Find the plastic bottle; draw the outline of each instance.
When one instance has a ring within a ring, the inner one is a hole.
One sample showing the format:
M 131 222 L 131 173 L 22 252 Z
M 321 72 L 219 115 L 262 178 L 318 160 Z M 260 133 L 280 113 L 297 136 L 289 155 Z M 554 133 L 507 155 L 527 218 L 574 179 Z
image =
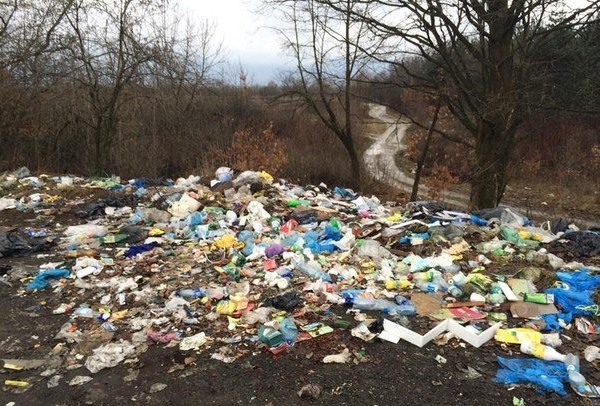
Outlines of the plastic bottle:
M 224 292 L 222 287 L 218 287 L 220 288 L 210 288 L 205 290 L 205 296 L 211 299 L 221 300 L 224 296 Z
M 434 282 L 417 281 L 416 283 L 415 281 L 415 286 L 419 289 L 424 292 L 428 292 L 432 293 L 437 292 L 441 290 L 439 284 L 438 284 Z
M 447 291 L 449 287 L 448 283 L 440 273 L 436 274 L 435 273 L 432 282 L 438 285 L 438 289 L 441 291 Z
M 414 305 L 410 304 L 399 305 L 387 300 L 383 299 L 363 298 L 359 297 L 354 299 L 353 304 L 353 308 L 361 310 L 381 311 L 385 313 L 391 314 L 404 315 L 415 315 L 415 310 Z
M 178 290 L 176 291 L 176 295 L 185 299 L 194 299 L 199 298 L 205 296 L 205 291 L 201 289 L 197 288 L 193 289 L 184 289 Z
M 463 272 L 460 271 L 454 275 L 447 283 L 452 284 L 458 287 L 460 287 L 464 285 L 467 281 L 467 277 L 466 276 Z
M 298 335 L 298 329 L 294 321 L 290 318 L 286 318 L 281 323 L 280 321 L 279 330 L 283 336 L 284 342 L 285 340 L 288 344 L 292 344 L 295 342 Z
M 385 283 L 385 288 L 388 290 L 401 290 L 406 289 L 412 286 L 411 282 L 405 279 L 400 279 L 396 280 L 387 280 Z
M 304 274 L 309 277 L 313 279 L 320 279 L 328 282 L 332 282 L 331 276 L 327 273 L 323 271 L 320 265 L 316 261 L 312 261 L 306 262 L 302 260 L 293 259 L 292 262 L 295 268 L 300 270 Z
M 403 296 L 399 295 L 395 296 L 395 301 L 398 306 L 398 310 L 400 310 L 397 314 L 406 316 L 411 315 L 415 315 L 416 313 L 416 306 L 408 299 Z
M 433 270 L 429 270 L 429 271 L 420 272 L 416 272 L 408 275 L 408 279 L 414 281 L 415 283 L 418 282 L 430 282 L 433 280 L 434 276 Z
M 579 358 L 573 354 L 570 353 L 565 356 L 564 362 L 566 366 L 568 372 L 569 380 L 571 387 L 578 393 L 583 393 L 587 392 L 587 383 L 585 378 L 579 371 Z
M 503 303 L 506 301 L 506 297 L 501 293 L 491 293 L 487 295 L 486 296 L 486 303 L 494 305 L 498 305 Z
M 461 289 L 455 285 L 450 285 L 448 288 L 448 293 L 452 296 L 458 298 L 463 296 L 463 293 Z
M 545 345 L 532 342 L 533 341 L 526 340 L 521 343 L 520 349 L 522 353 L 535 356 L 536 357 L 548 361 L 556 361 L 565 362 L 566 356 L 557 352 L 554 348 Z
M 514 344 L 520 344 L 525 341 L 530 341 L 533 343 L 549 345 L 555 347 L 562 345 L 562 342 L 558 334 L 543 334 L 535 330 L 528 328 L 512 328 L 510 329 L 498 329 L 495 336 L 496 341 Z

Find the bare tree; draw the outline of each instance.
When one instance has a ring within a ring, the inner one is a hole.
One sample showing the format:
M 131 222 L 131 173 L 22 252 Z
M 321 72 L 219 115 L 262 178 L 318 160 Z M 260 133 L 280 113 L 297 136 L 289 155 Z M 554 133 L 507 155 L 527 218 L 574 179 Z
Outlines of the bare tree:
M 361 0 L 352 10 L 353 17 L 368 24 L 372 31 L 386 42 L 386 46 L 370 54 L 378 61 L 390 63 L 409 79 L 403 85 L 430 95 L 441 95 L 442 104 L 458 119 L 469 135 L 467 139 L 444 133 L 448 138 L 460 141 L 468 148 L 474 149 L 476 158 L 475 169 L 471 181 L 471 204 L 475 207 L 492 207 L 499 203 L 505 191 L 510 154 L 517 140 L 516 135 L 519 125 L 534 113 L 544 107 L 546 93 L 543 78 L 548 61 L 535 51 L 544 47 L 555 32 L 575 32 L 597 20 L 600 1 L 591 0 L 580 6 L 569 7 L 559 0 L 460 0 L 449 2 L 442 0 Z M 346 2 L 342 0 L 318 0 L 322 5 L 339 12 L 346 10 Z M 415 56 L 431 68 L 427 71 L 415 70 L 413 61 Z
M 125 101 L 124 94 L 128 86 L 141 76 L 141 66 L 154 59 L 153 47 L 155 32 L 146 32 L 143 22 L 164 7 L 166 3 L 162 1 L 154 2 L 142 0 L 78 0 L 66 16 L 72 35 L 66 38 L 69 56 L 74 63 L 75 80 L 85 89 L 90 113 L 88 123 L 91 129 L 91 145 L 93 149 L 93 163 L 95 172 L 100 173 L 110 168 L 110 152 L 116 137 L 120 116 L 121 107 Z
M 366 46 L 366 23 L 355 19 L 351 10 L 360 2 L 353 0 L 343 0 L 336 9 L 325 7 L 315 0 L 266 0 L 267 5 L 276 7 L 287 26 L 276 28 L 283 38 L 285 47 L 291 51 L 297 66 L 297 85 L 290 88 L 290 93 L 302 100 L 343 144 L 350 160 L 353 176 L 359 186 L 361 181 L 361 165 L 354 141 L 353 121 L 354 107 L 352 92 L 353 81 L 366 64 L 367 58 L 360 46 Z

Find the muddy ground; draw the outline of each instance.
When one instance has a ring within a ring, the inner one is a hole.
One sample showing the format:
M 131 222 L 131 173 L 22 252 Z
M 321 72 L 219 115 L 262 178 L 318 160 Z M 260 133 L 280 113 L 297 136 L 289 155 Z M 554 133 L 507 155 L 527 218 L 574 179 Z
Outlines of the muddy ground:
M 93 376 L 93 380 L 85 385 L 72 387 L 67 384 L 76 375 L 92 375 L 84 368 L 66 371 L 56 388 L 47 388 L 48 378 L 39 376 L 43 368 L 18 372 L 1 370 L 2 379 L 27 380 L 33 384 L 25 392 L 4 387 L 0 392 L 0 405 L 12 404 L 20 406 L 53 405 L 264 405 L 450 405 L 513 405 L 513 397 L 524 399 L 526 405 L 594 404 L 579 397 L 569 388 L 567 397 L 537 393 L 534 387 L 522 386 L 510 387 L 492 382 L 497 369 L 496 356 L 520 356 L 516 347 L 502 347 L 493 341 L 477 349 L 454 339 L 447 344 L 439 346 L 432 343 L 421 349 L 401 340 L 398 345 L 377 340 L 368 343 L 352 337 L 349 330 L 336 330 L 334 333 L 298 343 L 286 352 L 276 356 L 260 348 L 254 343 L 233 344 L 233 353 L 243 350 L 249 352 L 231 364 L 212 359 L 210 350 L 197 354 L 181 352 L 177 347 L 168 348 L 163 345 L 153 345 L 134 362 L 103 370 Z M 18 283 L 11 287 L 0 283 L 0 358 L 34 359 L 43 358 L 61 341 L 53 339 L 61 325 L 69 320 L 69 316 L 51 314 L 61 301 L 50 290 L 24 296 L 17 296 Z M 355 351 L 363 351 L 366 357 L 360 364 L 322 364 L 323 356 L 341 351 L 340 343 Z M 34 214 L 9 210 L 0 213 L 0 227 L 26 227 L 32 220 L 39 221 Z M 598 345 L 597 335 L 586 336 L 570 331 L 561 352 L 580 350 L 591 344 Z M 33 275 L 39 264 L 49 261 L 53 257 L 34 258 L 0 258 L 0 264 L 10 264 L 15 269 L 29 269 Z M 316 400 L 299 398 L 297 393 L 305 384 L 317 384 L 323 389 Z M 67 209 L 64 213 L 49 213 L 52 222 L 60 221 L 62 225 L 77 224 L 81 221 Z M 600 371 L 582 359 L 582 372 L 593 383 L 600 384 Z M 473 379 L 465 374 L 467 367 L 473 368 L 482 375 Z M 168 385 L 162 391 L 151 393 L 150 388 L 159 382 Z M 445 364 L 438 363 L 435 359 L 439 354 L 448 360 Z M 334 311 L 348 318 L 342 306 Z

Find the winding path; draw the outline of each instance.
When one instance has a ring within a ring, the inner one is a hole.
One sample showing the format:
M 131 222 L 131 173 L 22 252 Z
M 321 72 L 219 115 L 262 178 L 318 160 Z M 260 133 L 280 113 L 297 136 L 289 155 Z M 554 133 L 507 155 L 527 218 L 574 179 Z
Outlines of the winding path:
M 373 178 L 393 188 L 401 190 L 411 194 L 414 177 L 407 175 L 397 166 L 395 158 L 399 153 L 405 149 L 404 139 L 407 130 L 410 126 L 409 123 L 401 121 L 401 119 L 387 113 L 386 107 L 379 104 L 369 103 L 369 115 L 374 118 L 387 124 L 386 130 L 379 134 L 374 134 L 370 136 L 376 140 L 363 154 L 363 160 L 368 174 Z M 469 196 L 451 191 L 445 191 L 442 200 L 446 203 L 462 208 L 468 208 Z M 419 188 L 419 197 L 424 196 L 430 190 L 425 186 L 421 185 Z

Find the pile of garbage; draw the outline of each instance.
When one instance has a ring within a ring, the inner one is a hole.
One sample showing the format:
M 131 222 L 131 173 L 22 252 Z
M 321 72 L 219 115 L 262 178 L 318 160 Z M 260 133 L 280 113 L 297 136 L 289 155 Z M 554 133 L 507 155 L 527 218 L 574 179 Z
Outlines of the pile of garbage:
M 600 308 L 593 297 L 600 286 L 599 268 L 559 257 L 552 252 L 570 252 L 594 260 L 599 255 L 600 237 L 598 230 L 580 230 L 575 226 L 558 222 L 539 227 L 514 209 L 500 208 L 469 213 L 448 210 L 436 202 L 414 202 L 401 206 L 358 194 L 349 189 L 322 185 L 301 187 L 273 177 L 265 172 L 246 171 L 236 175 L 230 168 L 219 168 L 208 185 L 196 176 L 176 180 L 136 179 L 124 183 L 118 178 L 89 179 L 70 176 L 33 176 L 24 168 L 0 178 L 0 211 L 34 212 L 41 217 L 49 213 L 74 213 L 80 224 L 65 226 L 53 221 L 9 229 L 0 226 L 0 275 L 17 295 L 33 297 L 49 291 L 58 304 L 52 313 L 71 316 L 54 337 L 58 342 L 42 375 L 55 387 L 66 369 L 83 368 L 91 374 L 136 358 L 151 345 L 176 346 L 183 352 L 210 352 L 214 360 L 231 363 L 260 352 L 247 351 L 248 345 L 280 355 L 295 345 L 342 330 L 363 341 L 407 342 L 420 347 L 433 343 L 440 345 L 457 339 L 477 348 L 486 345 L 512 346 L 528 358 L 498 358 L 499 369 L 495 380 L 501 384 L 530 383 L 565 396 L 566 382 L 581 396 L 600 397 L 599 388 L 587 382 L 580 372 L 578 354 L 559 352 L 566 331 L 595 336 Z M 324 356 L 322 363 L 365 362 L 365 354 L 339 346 L 340 352 Z M 111 196 L 95 201 L 70 200 L 61 196 L 74 189 L 109 190 Z M 34 275 L 24 273 L 12 257 L 32 256 L 46 260 Z M 584 355 L 589 362 L 600 358 L 598 347 L 588 347 Z M 27 381 L 7 379 L 4 385 L 25 388 L 31 385 Z M 5 360 L 4 369 L 22 369 L 19 360 Z M 92 379 L 88 374 L 69 384 L 83 384 Z

